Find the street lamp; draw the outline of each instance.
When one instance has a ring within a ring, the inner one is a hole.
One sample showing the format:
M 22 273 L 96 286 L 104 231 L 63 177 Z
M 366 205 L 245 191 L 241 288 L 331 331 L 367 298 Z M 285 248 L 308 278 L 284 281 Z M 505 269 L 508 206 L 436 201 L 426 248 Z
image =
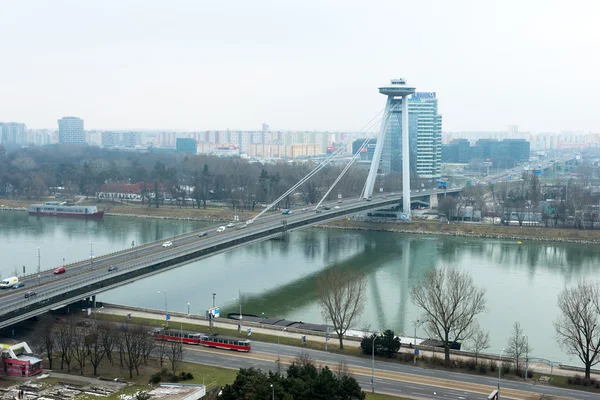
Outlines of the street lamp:
M 93 262 L 93 244 L 94 243 L 90 242 L 90 263 L 92 266 Z
M 37 248 L 38 254 L 38 286 L 41 282 L 41 260 L 40 249 L 39 247 Z
M 278 358 L 277 356 L 278 369 L 279 371 L 280 365 L 280 337 L 281 333 L 287 329 L 287 327 L 285 327 L 278 333 L 277 338 L 277 350 Z
M 418 319 L 410 322 L 413 323 L 414 327 L 414 351 L 415 353 L 413 358 L 414 360 L 414 364 L 416 364 L 416 353 L 417 345 L 416 341 L 417 331 L 417 324 L 419 324 L 422 322 Z
M 238 329 L 240 333 L 242 329 L 242 303 L 241 294 L 241 290 L 238 291 L 239 309 L 239 320 Z M 237 298 L 232 299 L 235 301 L 236 299 Z
M 498 387 L 500 384 L 501 375 L 502 367 L 502 358 L 503 354 L 505 351 L 505 349 L 503 348 L 500 355 L 499 369 L 498 382 Z
M 378 337 L 378 336 L 376 333 L 375 335 L 372 342 L 372 376 L 371 381 L 372 389 L 372 393 L 374 393 L 374 365 L 375 367 L 374 357 L 375 351 L 374 353 L 375 346 L 375 342 Z
M 272 384 L 270 384 L 270 388 L 272 389 L 272 400 L 276 399 L 275 398 L 274 393 L 274 385 Z
M 527 381 L 528 367 L 528 352 L 529 348 L 528 343 L 528 335 L 523 335 L 523 336 L 526 340 L 526 366 L 525 377 L 525 381 Z
M 160 290 L 157 292 L 158 294 L 163 293 L 165 297 L 165 314 L 166 326 L 168 329 L 168 323 L 167 314 L 168 316 L 167 307 L 167 293 L 164 291 L 161 292 Z
M 215 301 L 216 293 L 214 293 L 212 294 L 213 298 L 213 308 L 217 307 L 214 305 L 216 304 Z
M 189 317 L 190 313 L 190 304 L 188 301 L 187 306 L 187 314 Z

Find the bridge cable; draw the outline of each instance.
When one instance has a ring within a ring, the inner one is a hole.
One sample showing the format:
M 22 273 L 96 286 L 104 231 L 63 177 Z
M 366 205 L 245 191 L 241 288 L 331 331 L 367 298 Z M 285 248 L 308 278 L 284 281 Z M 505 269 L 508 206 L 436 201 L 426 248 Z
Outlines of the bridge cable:
M 361 154 L 363 149 L 365 149 L 369 142 L 372 138 L 373 134 L 372 134 L 364 140 L 361 146 L 355 154 L 353 155 L 348 163 L 333 183 L 328 190 L 315 207 L 314 210 L 317 210 L 321 204 L 327 197 L 337 184 L 343 177 L 348 170 L 358 158 Z
M 326 167 L 331 161 L 341 154 L 345 152 L 345 150 L 342 146 L 341 148 L 337 150 L 328 157 L 291 188 L 283 194 L 277 199 L 261 211 L 261 212 L 251 219 L 253 221 L 260 217 L 274 206 L 299 187 L 307 181 L 318 172 L 322 169 Z M 359 132 L 363 131 L 367 127 L 385 111 L 385 107 L 363 127 Z

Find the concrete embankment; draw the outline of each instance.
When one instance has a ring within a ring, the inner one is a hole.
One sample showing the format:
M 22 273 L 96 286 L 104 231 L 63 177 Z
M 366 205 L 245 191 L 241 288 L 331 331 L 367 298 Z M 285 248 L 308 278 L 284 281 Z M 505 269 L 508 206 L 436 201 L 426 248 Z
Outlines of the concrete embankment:
M 299 339 L 305 335 L 308 342 L 325 343 L 325 333 L 321 332 L 298 329 L 291 327 L 282 332 L 283 327 L 278 325 L 270 325 L 252 322 L 243 321 L 243 329 L 251 328 L 252 332 L 262 334 Z M 107 303 L 103 303 L 103 314 L 122 316 L 125 320 L 130 313 L 133 318 L 141 318 L 155 320 L 159 325 L 164 318 L 164 310 L 127 306 Z M 548 365 L 531 361 L 529 368 L 543 374 L 568 376 L 581 375 L 581 368 L 564 365 L 555 365 L 553 369 Z M 209 323 L 205 317 L 200 315 L 190 315 L 170 311 L 172 324 L 182 323 L 198 325 L 199 329 L 203 327 L 208 327 Z M 223 329 L 237 330 L 238 321 L 233 319 L 221 318 L 214 321 L 214 327 Z M 420 349 L 422 355 L 429 357 L 435 356 L 443 358 L 443 349 L 439 348 L 428 347 Z M 464 360 L 474 358 L 476 354 L 463 350 L 451 350 L 454 360 L 458 357 Z M 346 346 L 360 347 L 360 338 L 354 337 L 344 337 Z M 494 354 L 480 353 L 477 359 L 500 361 L 499 355 Z M 335 334 L 330 334 L 329 346 L 337 346 L 337 339 Z M 408 353 L 412 353 L 414 349 L 403 347 L 399 350 Z M 593 370 L 593 374 L 600 374 L 600 371 Z M 507 360 L 504 356 L 501 360 Z

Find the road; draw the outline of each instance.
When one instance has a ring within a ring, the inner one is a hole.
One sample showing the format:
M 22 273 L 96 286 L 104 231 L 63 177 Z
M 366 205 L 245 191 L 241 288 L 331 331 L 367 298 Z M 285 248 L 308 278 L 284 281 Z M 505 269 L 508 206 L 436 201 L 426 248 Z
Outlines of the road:
M 331 209 L 316 213 L 312 208 L 299 209 L 288 215 L 277 213 L 267 215 L 246 226 L 243 222 L 221 232 L 217 232 L 218 226 L 205 229 L 207 236 L 199 237 L 200 230 L 172 238 L 168 247 L 164 247 L 164 242 L 156 242 L 110 254 L 97 258 L 83 261 L 66 266 L 66 274 L 53 275 L 52 270 L 45 271 L 39 275 L 33 274 L 20 279 L 26 286 L 17 290 L 9 289 L 0 291 L 0 315 L 35 304 L 79 288 L 88 286 L 95 282 L 106 282 L 106 286 L 95 291 L 96 293 L 116 287 L 117 283 L 110 284 L 116 276 L 152 265 L 162 260 L 168 260 L 204 249 L 215 249 L 208 256 L 240 246 L 246 245 L 252 241 L 236 243 L 250 235 L 281 228 L 284 219 L 289 224 L 306 222 L 310 224 L 323 223 L 316 218 L 340 218 L 347 214 L 359 212 L 358 208 L 365 207 L 374 208 L 387 206 L 391 203 L 399 203 L 401 199 L 400 194 L 374 196 L 371 202 L 360 199 L 347 199 L 340 203 L 335 201 L 322 204 Z M 418 193 L 414 192 L 411 197 L 427 196 L 439 192 L 435 190 L 425 190 Z M 38 294 L 31 298 L 24 298 L 24 293 L 32 289 Z M 116 271 L 108 271 L 109 266 L 118 266 Z M 217 248 L 224 243 L 231 243 L 227 247 Z M 0 325 L 5 326 L 9 323 L 3 321 Z M 460 189 L 450 189 L 456 191 Z
M 408 365 L 376 360 L 375 369 L 375 391 L 406 397 L 464 400 L 484 398 L 497 388 L 498 379 L 493 377 L 456 373 L 443 370 L 421 368 Z M 194 346 L 186 346 L 185 360 L 199 363 L 235 369 L 254 367 L 265 371 L 269 370 L 276 371 L 279 351 L 283 369 L 303 351 L 318 365 L 328 365 L 333 371 L 341 363 L 345 363 L 351 373 L 357 380 L 365 391 L 371 391 L 371 359 L 363 358 L 294 347 L 254 341 L 252 353 L 244 354 Z M 599 399 L 597 394 L 517 381 L 500 380 L 502 398 L 529 399 L 537 399 L 544 395 L 573 399 Z

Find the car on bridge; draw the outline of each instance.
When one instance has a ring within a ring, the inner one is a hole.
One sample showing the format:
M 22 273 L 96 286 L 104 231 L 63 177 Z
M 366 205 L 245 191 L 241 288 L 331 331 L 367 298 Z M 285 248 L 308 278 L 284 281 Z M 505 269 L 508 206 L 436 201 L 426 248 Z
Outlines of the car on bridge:
M 21 282 L 20 282 L 16 283 L 16 284 L 12 286 L 12 289 L 18 289 L 25 286 L 25 283 Z
M 208 235 L 208 232 L 201 232 L 199 235 L 199 237 L 204 237 Z
M 218 228 L 216 232 L 218 233 L 223 232 L 227 229 L 226 228 L 225 226 L 222 226 Z
M 30 298 L 37 295 L 38 294 L 34 291 L 29 291 L 24 294 L 24 298 Z
M 170 241 L 168 241 L 164 243 L 163 242 L 162 247 L 170 247 L 174 244 Z
M 234 227 L 234 224 L 232 223 L 228 223 L 226 226 L 226 228 L 230 228 Z
M 62 274 L 66 272 L 66 268 L 64 267 L 60 267 L 56 269 L 53 272 L 55 275 Z
M 109 267 L 108 270 L 109 272 L 116 271 L 118 270 L 118 266 L 114 265 L 113 265 Z

